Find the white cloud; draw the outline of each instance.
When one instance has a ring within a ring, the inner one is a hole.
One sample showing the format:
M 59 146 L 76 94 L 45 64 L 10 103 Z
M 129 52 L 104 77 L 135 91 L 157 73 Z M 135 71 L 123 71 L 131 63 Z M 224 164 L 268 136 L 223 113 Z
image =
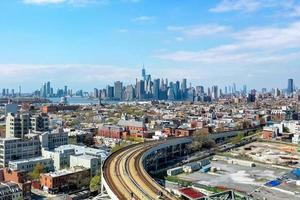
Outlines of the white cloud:
M 300 22 L 295 22 L 283 27 L 273 27 L 249 28 L 232 34 L 232 38 L 233 42 L 215 47 L 199 51 L 190 51 L 182 50 L 163 54 L 156 56 L 162 59 L 167 60 L 185 62 L 191 62 L 217 64 L 223 64 L 225 65 L 230 63 L 253 64 L 264 63 L 289 62 L 295 60 L 299 60 L 300 52 Z
M 202 25 L 184 26 L 168 26 L 166 29 L 169 31 L 177 32 L 182 34 L 186 37 L 198 37 L 209 36 L 229 32 L 230 28 L 229 27 L 215 24 L 209 24 L 207 25 Z
M 23 3 L 27 4 L 38 5 L 58 4 L 66 4 L 70 5 L 81 6 L 89 4 L 106 4 L 110 2 L 110 0 L 23 0 Z
M 66 0 L 24 0 L 23 2 L 26 4 L 57 4 L 66 2 Z
M 273 8 L 276 13 L 276 15 L 290 17 L 299 17 L 300 15 L 300 5 L 298 0 L 221 0 L 221 2 L 214 7 L 209 10 L 212 12 L 220 13 L 227 12 L 235 11 L 248 12 L 253 12 L 264 9 Z
M 262 3 L 260 1 L 256 0 L 223 0 L 215 7 L 210 9 L 211 12 L 220 12 L 239 11 L 244 11 L 249 12 L 254 11 L 258 9 L 262 6 Z
M 136 77 L 139 72 L 131 68 L 121 66 L 113 65 L 100 65 L 78 64 L 55 64 L 51 65 L 35 64 L 0 64 L 0 69 L 2 77 L 0 81 L 1 85 L 6 86 L 4 85 L 11 86 L 21 84 L 27 84 L 34 85 L 38 88 L 40 84 L 48 80 L 52 80 L 57 82 L 57 86 L 67 81 L 71 84 L 75 85 L 79 87 L 83 87 L 88 86 L 85 88 L 96 86 L 110 84 L 117 80 L 128 81 L 135 81 L 131 77 Z
M 131 20 L 131 21 L 136 22 L 148 22 L 152 21 L 156 19 L 154 16 L 138 16 L 140 17 L 136 17 Z

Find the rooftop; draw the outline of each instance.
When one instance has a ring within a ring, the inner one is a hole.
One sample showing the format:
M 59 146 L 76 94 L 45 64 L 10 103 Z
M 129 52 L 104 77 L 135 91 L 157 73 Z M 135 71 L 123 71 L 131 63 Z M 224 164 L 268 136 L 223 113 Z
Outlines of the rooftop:
M 87 170 L 87 168 L 77 166 L 69 169 L 64 169 L 57 171 L 44 174 L 46 176 L 57 177 L 66 175 L 71 174 L 73 173 Z
M 9 161 L 9 164 L 18 164 L 30 162 L 35 162 L 36 160 L 36 162 L 44 160 L 49 160 L 49 158 L 39 157 L 33 157 L 35 158 L 23 159 L 13 161 Z
M 205 196 L 204 194 L 192 188 L 182 188 L 184 189 L 179 189 L 179 192 L 183 194 L 181 195 L 183 195 L 189 198 L 190 199 L 196 199 L 194 200 L 201 198 Z

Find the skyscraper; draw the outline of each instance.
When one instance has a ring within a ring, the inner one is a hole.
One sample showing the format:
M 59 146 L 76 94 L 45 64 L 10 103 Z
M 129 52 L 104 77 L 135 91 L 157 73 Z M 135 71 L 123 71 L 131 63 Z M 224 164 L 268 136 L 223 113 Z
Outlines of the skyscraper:
M 46 85 L 46 96 L 49 97 L 50 95 L 51 89 L 51 85 L 49 80 Z
M 122 100 L 123 98 L 123 83 L 119 81 L 116 81 L 114 84 L 114 98 L 117 100 Z
M 288 79 L 288 85 L 287 92 L 288 94 L 292 94 L 294 91 L 294 80 L 292 79 Z
M 247 94 L 247 85 L 243 85 L 243 94 Z
M 236 88 L 236 84 L 234 83 L 233 82 L 232 93 L 235 94 L 236 94 L 237 90 Z
M 94 92 L 93 96 L 96 98 L 99 98 L 99 90 L 96 88 L 94 88 Z
M 142 80 L 138 81 L 137 80 L 136 87 L 136 96 L 138 100 L 143 100 L 145 97 L 145 82 Z
M 114 87 L 113 87 L 109 85 L 107 87 L 107 98 L 112 99 L 114 96 Z
M 212 96 L 214 100 L 217 100 L 219 96 L 218 91 L 218 86 L 213 86 L 212 89 Z
M 160 79 L 155 79 L 153 85 L 153 98 L 157 100 L 160 98 Z
M 186 98 L 187 94 L 187 80 L 185 77 L 182 81 L 181 85 L 182 97 L 184 100 Z
M 64 86 L 64 94 L 65 96 L 68 95 L 68 87 L 66 86 Z
M 144 66 L 143 64 L 142 73 L 142 80 L 145 81 L 146 81 L 146 71 L 144 67 Z

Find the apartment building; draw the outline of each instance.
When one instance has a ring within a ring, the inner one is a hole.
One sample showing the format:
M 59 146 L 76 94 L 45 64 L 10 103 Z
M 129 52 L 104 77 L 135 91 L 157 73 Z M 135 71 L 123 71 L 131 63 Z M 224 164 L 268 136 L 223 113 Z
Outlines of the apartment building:
M 24 139 L 16 138 L 0 138 L 0 166 L 5 167 L 3 166 L 8 166 L 9 161 L 12 161 L 22 159 L 26 159 L 40 156 L 41 155 L 41 151 L 40 142 L 37 134 L 27 134 L 25 138 Z
M 63 129 L 59 129 L 59 130 L 51 132 L 50 131 L 42 133 L 39 137 L 40 138 L 41 146 L 43 149 L 48 150 L 53 150 L 58 147 L 64 145 L 68 144 L 68 133 L 63 131 Z
M 42 132 L 44 131 L 48 131 L 49 129 L 49 116 L 47 114 L 43 113 L 39 114 L 37 114 L 30 116 L 30 128 L 33 132 L 42 131 Z
M 22 138 L 31 131 L 33 132 L 42 131 L 48 131 L 49 129 L 49 122 L 48 115 L 46 114 L 39 114 L 31 115 L 28 113 L 18 113 L 12 114 L 14 113 L 8 113 L 6 117 L 6 137 L 13 137 Z
M 0 183 L 0 199 L 3 200 L 18 200 L 23 199 L 23 194 L 21 189 L 18 184 L 10 182 L 4 182 Z
M 90 169 L 91 175 L 91 176 L 95 176 L 100 168 L 101 168 L 101 160 L 93 156 L 85 155 L 71 155 L 70 158 L 70 165 L 71 169 L 73 167 L 80 166 L 85 167 L 89 169 Z
M 9 163 L 8 165 L 10 170 L 16 170 L 20 171 L 29 172 L 33 171 L 34 167 L 38 164 L 42 164 L 45 171 L 45 172 L 49 172 L 54 170 L 53 160 L 50 158 L 36 157 L 34 158 L 24 159 L 13 161 L 9 161 Z
M 23 138 L 24 136 L 25 135 L 29 133 L 30 125 L 30 117 L 28 113 L 18 114 L 8 113 L 6 117 L 6 137 L 14 137 Z
M 85 146 L 71 145 L 63 145 L 53 150 L 55 151 L 48 151 L 43 149 L 42 152 L 43 157 L 53 159 L 54 163 L 54 169 L 56 170 L 60 170 L 70 166 L 71 164 L 70 157 L 73 156 L 83 156 L 78 160 L 84 160 L 84 157 L 86 157 L 84 163 L 89 163 L 88 166 L 94 166 L 94 164 L 95 160 L 90 158 L 92 157 L 97 159 L 98 161 L 98 165 L 100 165 L 100 162 L 106 159 L 108 155 L 106 154 L 108 153 L 103 150 L 102 150 L 91 148 Z M 79 163 L 79 161 L 75 161 L 76 159 L 74 158 L 72 159 L 74 163 Z M 95 174 L 96 170 L 92 170 L 92 173 Z M 80 165 L 81 167 L 81 164 L 77 164 Z M 75 164 L 72 165 L 75 166 Z

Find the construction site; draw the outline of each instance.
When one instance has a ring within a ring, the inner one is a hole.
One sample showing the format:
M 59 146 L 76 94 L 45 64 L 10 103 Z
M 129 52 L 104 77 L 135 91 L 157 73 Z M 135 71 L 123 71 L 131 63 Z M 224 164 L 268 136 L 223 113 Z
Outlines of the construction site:
M 263 163 L 266 164 L 278 165 L 288 167 L 294 168 L 296 167 L 300 167 L 300 154 L 299 150 L 300 148 L 295 145 L 290 144 L 286 144 L 266 142 L 254 142 L 239 148 L 237 148 L 228 153 L 230 157 L 236 157 Z
M 219 188 L 241 192 L 254 199 L 268 199 L 277 200 L 286 199 L 295 200 L 300 198 L 300 173 L 299 164 L 300 154 L 296 146 L 275 143 L 259 142 L 254 142 L 247 145 L 233 149 L 227 152 L 216 155 L 210 158 L 211 161 L 208 170 L 200 170 L 196 168 L 188 171 L 184 170 L 175 176 L 180 180 L 187 181 L 196 185 Z

